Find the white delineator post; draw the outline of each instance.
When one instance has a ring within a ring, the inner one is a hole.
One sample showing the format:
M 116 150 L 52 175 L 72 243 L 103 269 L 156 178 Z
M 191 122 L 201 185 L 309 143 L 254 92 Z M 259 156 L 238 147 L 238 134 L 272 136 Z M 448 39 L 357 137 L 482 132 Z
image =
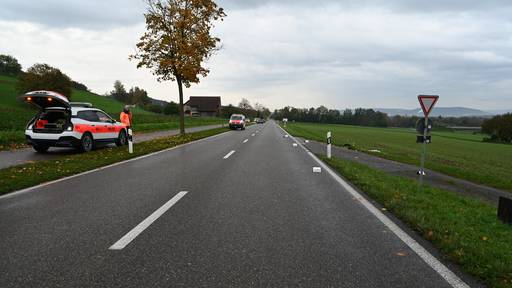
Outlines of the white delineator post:
M 132 129 L 130 128 L 128 128 L 128 149 L 130 154 L 134 153 L 133 152 L 133 144 Z
M 331 138 L 331 131 L 330 131 L 328 132 L 327 133 L 327 158 L 330 159 L 331 157 L 331 147 L 332 143 Z

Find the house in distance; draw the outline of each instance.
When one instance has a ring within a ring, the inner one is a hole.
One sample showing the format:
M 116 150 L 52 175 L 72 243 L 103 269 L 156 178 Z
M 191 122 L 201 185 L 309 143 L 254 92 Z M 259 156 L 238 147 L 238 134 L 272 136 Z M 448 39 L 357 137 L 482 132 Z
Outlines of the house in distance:
M 215 117 L 220 116 L 221 106 L 221 96 L 191 96 L 188 101 L 184 105 L 184 109 L 185 115 L 189 116 L 202 117 Z

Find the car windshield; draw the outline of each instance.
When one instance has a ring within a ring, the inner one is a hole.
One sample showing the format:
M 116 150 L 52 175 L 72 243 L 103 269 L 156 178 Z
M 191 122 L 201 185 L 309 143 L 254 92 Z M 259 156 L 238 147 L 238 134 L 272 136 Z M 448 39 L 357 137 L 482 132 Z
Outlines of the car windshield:
M 233 116 L 232 115 L 231 120 L 241 120 L 244 118 L 241 116 Z

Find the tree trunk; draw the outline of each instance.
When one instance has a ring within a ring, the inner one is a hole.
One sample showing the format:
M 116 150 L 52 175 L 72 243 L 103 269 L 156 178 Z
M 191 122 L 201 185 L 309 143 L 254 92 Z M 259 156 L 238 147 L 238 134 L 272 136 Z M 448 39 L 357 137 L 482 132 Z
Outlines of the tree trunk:
M 179 91 L 179 106 L 180 130 L 180 134 L 185 134 L 184 112 L 183 97 L 183 91 L 182 82 L 180 77 L 176 77 Z

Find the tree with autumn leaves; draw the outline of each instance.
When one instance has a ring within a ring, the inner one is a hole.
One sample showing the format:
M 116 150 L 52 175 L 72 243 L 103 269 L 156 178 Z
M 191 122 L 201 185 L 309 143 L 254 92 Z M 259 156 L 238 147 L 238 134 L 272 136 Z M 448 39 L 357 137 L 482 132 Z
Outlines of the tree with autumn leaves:
M 220 47 L 220 39 L 211 35 L 215 21 L 223 19 L 226 15 L 223 10 L 213 0 L 147 0 L 147 11 L 144 15 L 146 24 L 146 30 L 137 46 L 137 53 L 129 57 L 138 61 L 137 68 L 145 67 L 152 70 L 158 81 L 176 81 L 178 86 L 179 98 L 180 134 L 184 134 L 183 86 L 189 88 L 191 84 L 200 82 L 199 76 L 206 77 L 210 70 L 204 66 L 204 62 L 210 58 Z

